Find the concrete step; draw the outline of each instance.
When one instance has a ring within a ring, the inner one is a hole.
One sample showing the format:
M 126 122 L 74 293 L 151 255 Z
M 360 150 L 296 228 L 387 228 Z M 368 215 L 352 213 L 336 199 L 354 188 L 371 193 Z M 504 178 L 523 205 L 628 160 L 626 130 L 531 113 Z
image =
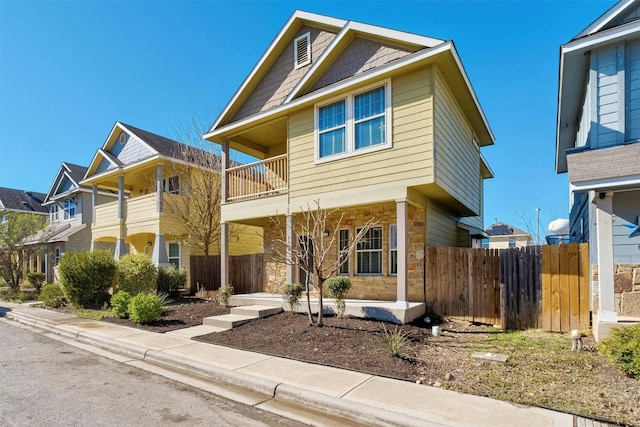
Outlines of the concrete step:
M 241 325 L 251 320 L 256 319 L 256 316 L 249 316 L 237 314 L 226 314 L 228 315 L 211 316 L 203 319 L 203 325 L 213 326 L 230 329 Z
M 283 311 L 281 307 L 276 307 L 261 305 L 251 305 L 247 306 L 243 306 L 235 307 L 231 308 L 231 314 L 235 314 L 248 316 L 252 316 L 255 318 L 262 318 L 274 315 L 279 313 Z

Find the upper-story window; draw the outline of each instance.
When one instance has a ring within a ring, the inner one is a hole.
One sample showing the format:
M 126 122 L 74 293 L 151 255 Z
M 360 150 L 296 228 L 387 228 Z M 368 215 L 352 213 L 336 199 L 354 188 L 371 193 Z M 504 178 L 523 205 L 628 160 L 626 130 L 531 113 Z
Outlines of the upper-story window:
M 511 248 L 515 248 L 516 246 L 516 238 L 514 237 L 509 237 L 508 240 L 508 247 Z
M 75 197 L 71 197 L 73 198 L 65 199 L 63 203 L 64 216 L 64 220 L 67 220 L 74 219 L 76 215 L 76 204 Z
M 390 125 L 391 112 L 390 103 L 390 86 L 388 82 L 383 85 L 371 88 L 359 93 L 350 94 L 343 98 L 316 107 L 316 159 L 320 161 L 329 160 L 390 147 L 391 146 Z
M 167 193 L 174 194 L 180 194 L 180 183 L 179 176 L 172 176 L 165 180 L 165 190 Z
M 49 213 L 49 222 L 51 223 L 58 222 L 59 220 L 59 206 L 56 204 L 50 206 Z
M 301 36 L 297 37 L 294 41 L 294 68 L 297 69 L 311 63 L 311 52 L 310 33 L 306 33 Z

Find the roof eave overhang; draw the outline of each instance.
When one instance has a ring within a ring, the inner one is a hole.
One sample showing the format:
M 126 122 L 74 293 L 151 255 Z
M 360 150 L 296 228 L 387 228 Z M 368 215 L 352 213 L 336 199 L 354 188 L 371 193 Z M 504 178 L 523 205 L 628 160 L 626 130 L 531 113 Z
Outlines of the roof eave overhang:
M 557 124 L 556 129 L 556 173 L 562 173 L 567 172 L 566 150 L 574 146 L 575 138 L 578 128 L 578 122 L 584 96 L 584 92 L 588 79 L 588 75 L 590 56 L 592 50 L 614 43 L 637 38 L 640 33 L 640 21 L 636 21 L 572 41 L 560 47 L 560 57 Z

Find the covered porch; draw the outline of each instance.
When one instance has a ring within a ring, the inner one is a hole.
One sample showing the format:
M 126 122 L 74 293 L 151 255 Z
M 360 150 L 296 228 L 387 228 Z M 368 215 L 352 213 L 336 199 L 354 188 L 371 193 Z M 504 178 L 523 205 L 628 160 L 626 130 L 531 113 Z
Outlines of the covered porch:
M 345 302 L 346 309 L 345 314 L 347 316 L 384 321 L 401 324 L 408 323 L 423 316 L 426 310 L 426 303 L 422 302 L 411 302 L 407 303 L 406 307 L 399 307 L 396 301 L 367 300 L 353 299 L 347 299 Z M 289 308 L 284 302 L 281 295 L 272 293 L 252 293 L 248 294 L 233 295 L 230 300 L 231 305 L 236 306 L 261 305 L 261 306 L 280 307 L 287 311 Z M 336 308 L 335 299 L 324 297 L 323 302 L 324 314 L 334 315 L 337 311 Z M 312 313 L 317 313 L 319 308 L 318 297 L 311 296 L 311 307 Z M 306 297 L 301 297 L 301 303 L 297 311 L 303 313 L 307 313 L 307 306 Z

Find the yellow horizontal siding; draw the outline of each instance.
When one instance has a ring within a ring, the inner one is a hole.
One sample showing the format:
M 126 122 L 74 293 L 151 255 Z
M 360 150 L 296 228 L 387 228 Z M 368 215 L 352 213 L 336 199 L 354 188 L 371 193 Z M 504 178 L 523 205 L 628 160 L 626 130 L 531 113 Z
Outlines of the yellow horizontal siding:
M 456 246 L 458 239 L 457 217 L 431 200 L 427 209 L 427 217 L 428 231 L 427 246 Z
M 392 147 L 375 152 L 353 156 L 316 165 L 314 161 L 315 157 L 314 124 L 314 108 L 309 108 L 293 114 L 289 118 L 290 158 L 290 197 L 304 197 L 321 193 L 354 189 L 367 185 L 374 185 L 423 177 L 426 183 L 432 181 L 433 173 L 433 115 L 432 111 L 430 69 L 423 69 L 418 71 L 392 78 Z
M 479 151 L 473 143 L 473 131 L 463 113 L 458 106 L 442 75 L 436 71 L 435 76 L 435 139 L 436 143 L 435 180 L 445 190 L 468 208 L 475 212 L 480 214 L 480 181 L 480 158 Z

